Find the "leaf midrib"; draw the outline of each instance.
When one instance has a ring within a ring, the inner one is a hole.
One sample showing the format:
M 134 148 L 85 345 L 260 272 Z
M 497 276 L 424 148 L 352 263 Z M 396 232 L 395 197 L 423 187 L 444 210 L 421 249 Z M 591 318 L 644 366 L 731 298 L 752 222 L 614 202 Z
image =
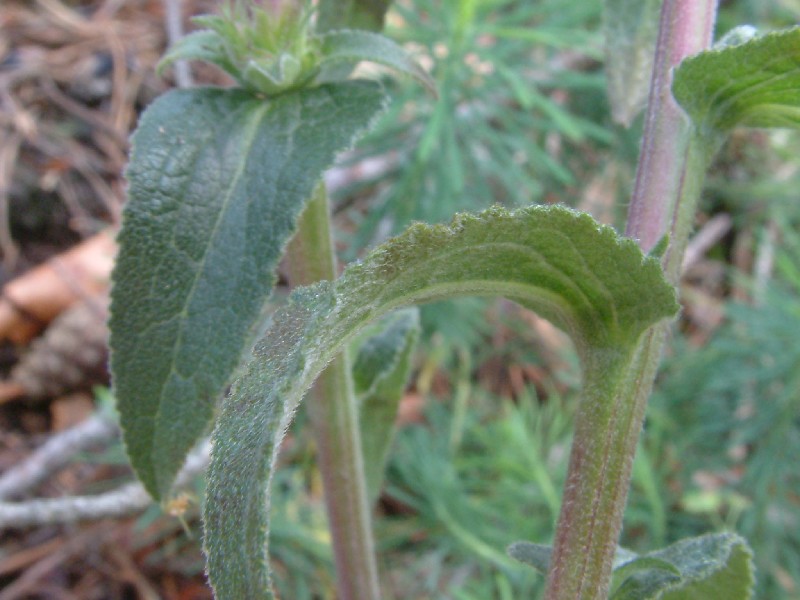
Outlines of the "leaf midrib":
M 166 384 L 175 375 L 180 376 L 175 367 L 180 348 L 182 347 L 187 325 L 187 312 L 204 272 L 210 250 L 217 237 L 220 226 L 224 221 L 224 217 L 233 200 L 234 194 L 249 163 L 250 155 L 250 150 L 258 136 L 260 124 L 268 113 L 271 106 L 268 102 L 256 108 L 248 120 L 252 126 L 242 128 L 249 133 L 241 145 L 241 154 L 244 158 L 239 163 L 227 189 L 206 245 L 197 266 L 193 280 L 182 307 L 179 331 L 172 348 L 170 359 L 170 369 L 165 378 L 159 396 L 158 407 L 153 418 L 154 425 L 150 441 L 151 457 L 155 452 L 155 444 L 161 425 L 162 409 L 165 405 L 167 400 L 164 395 Z M 162 488 L 162 470 L 157 461 L 154 465 L 157 488 L 163 492 L 168 491 Z M 234 113 L 231 118 L 233 122 L 243 111 L 251 110 L 252 103 L 242 104 L 241 110 Z M 193 165 L 202 159 L 203 153 L 199 153 L 195 158 Z M 227 120 L 223 120 L 216 130 L 224 126 Z M 167 488 L 172 484 L 168 481 Z

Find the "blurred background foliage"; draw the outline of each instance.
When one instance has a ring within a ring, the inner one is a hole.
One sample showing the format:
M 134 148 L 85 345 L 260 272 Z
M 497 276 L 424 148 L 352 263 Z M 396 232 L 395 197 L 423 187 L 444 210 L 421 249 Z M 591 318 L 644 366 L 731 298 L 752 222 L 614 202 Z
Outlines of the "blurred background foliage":
M 580 164 L 578 145 L 588 140 L 603 146 L 611 142 L 612 134 L 598 122 L 601 112 L 590 113 L 591 102 L 578 109 L 569 106 L 571 97 L 592 95 L 603 106 L 602 44 L 596 31 L 601 12 L 599 3 L 521 2 L 506 0 L 421 0 L 397 2 L 387 21 L 386 33 L 401 42 L 433 73 L 438 85 L 438 100 L 408 82 L 391 82 L 393 103 L 370 136 L 359 145 L 359 154 L 385 157 L 388 172 L 382 178 L 382 189 L 369 200 L 369 211 L 351 211 L 359 231 L 353 242 L 358 247 L 402 230 L 413 220 L 440 222 L 449 220 L 457 210 L 475 210 L 497 202 L 512 206 L 539 202 L 576 184 L 575 170 Z

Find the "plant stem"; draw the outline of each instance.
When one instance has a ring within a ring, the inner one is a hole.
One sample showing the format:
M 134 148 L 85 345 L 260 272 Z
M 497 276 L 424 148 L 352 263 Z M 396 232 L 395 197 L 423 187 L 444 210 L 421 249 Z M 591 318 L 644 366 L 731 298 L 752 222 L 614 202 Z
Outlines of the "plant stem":
M 628 216 L 626 235 L 635 239 L 646 253 L 668 232 L 670 218 L 674 214 L 682 193 L 688 146 L 690 142 L 690 123 L 671 94 L 672 70 L 686 57 L 706 49 L 710 43 L 716 12 L 716 0 L 665 0 L 662 9 L 651 86 L 639 163 Z
M 665 332 L 663 325 L 649 329 L 631 353 L 619 354 L 606 350 L 607 356 L 601 352 L 585 361 L 585 380 L 604 380 L 607 385 L 585 390 L 577 412 L 570 460 L 548 577 L 546 600 L 607 600 L 613 561 L 621 528 L 636 447 L 652 382 L 659 364 Z
M 323 481 L 337 575 L 337 597 L 341 600 L 376 600 L 380 597 L 370 512 L 367 496 L 357 410 L 352 384 L 349 360 L 346 351 L 323 372 L 309 394 L 309 414 L 315 437 L 319 466 Z M 323 279 L 332 280 L 336 278 L 336 261 L 332 246 L 327 195 L 324 186 L 319 184 L 299 220 L 297 233 L 290 244 L 287 254 L 291 283 L 295 285 L 306 285 Z
M 586 390 L 576 416 L 576 429 L 548 579 L 545 600 L 605 600 L 608 596 L 611 573 L 631 477 L 633 461 L 646 407 L 666 339 L 667 326 L 660 323 L 645 333 L 630 360 L 624 357 L 615 357 L 610 364 L 588 360 L 586 370 L 597 369 L 607 374 L 607 380 L 621 382 L 616 389 Z M 647 252 L 668 232 L 671 240 L 661 261 L 668 279 L 676 283 L 707 164 L 707 153 L 700 136 L 692 130 L 689 121 L 671 95 L 672 69 L 686 57 L 707 48 L 710 42 L 716 11 L 716 0 L 665 0 L 663 4 L 642 147 L 626 232 Z M 621 376 L 614 372 L 617 364 L 628 370 Z

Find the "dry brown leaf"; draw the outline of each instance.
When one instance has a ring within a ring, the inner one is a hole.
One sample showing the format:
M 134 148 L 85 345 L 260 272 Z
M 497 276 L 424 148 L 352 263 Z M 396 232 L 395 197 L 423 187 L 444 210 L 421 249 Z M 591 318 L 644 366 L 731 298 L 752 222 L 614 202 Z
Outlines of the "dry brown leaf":
M 28 342 L 48 323 L 76 302 L 94 296 L 108 288 L 110 275 L 116 251 L 116 246 L 112 231 L 103 231 L 18 277 L 4 286 L 0 300 L 0 341 L 9 340 L 20 345 Z

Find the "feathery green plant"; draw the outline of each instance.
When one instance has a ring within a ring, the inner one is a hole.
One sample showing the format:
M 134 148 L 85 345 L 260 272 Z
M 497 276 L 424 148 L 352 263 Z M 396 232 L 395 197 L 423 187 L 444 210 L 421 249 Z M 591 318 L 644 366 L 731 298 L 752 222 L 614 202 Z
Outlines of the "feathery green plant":
M 800 279 L 793 284 L 775 282 L 768 288 L 762 305 L 731 304 L 727 306 L 728 323 L 704 348 L 686 351 L 668 361 L 665 379 L 654 399 L 655 406 L 669 418 L 668 432 L 673 453 L 684 458 L 680 473 L 673 474 L 680 482 L 684 493 L 672 499 L 684 509 L 674 516 L 674 529 L 691 534 L 702 528 L 734 527 L 751 542 L 760 574 L 757 587 L 758 598 L 792 598 L 780 581 L 800 582 L 800 563 L 797 558 L 800 542 L 795 521 L 798 508 L 796 493 L 800 470 L 794 457 L 800 452 L 800 380 L 797 375 L 800 364 L 800 347 L 794 334 L 800 324 Z M 716 485 L 701 486 L 695 477 L 715 473 Z M 796 275 L 798 262 L 796 255 L 790 264 Z
M 495 202 L 511 207 L 543 201 L 545 192 L 574 185 L 577 181 L 567 161 L 546 150 L 546 140 L 564 146 L 562 153 L 571 159 L 586 140 L 608 145 L 612 134 L 592 120 L 553 99 L 553 91 L 566 88 L 578 94 L 592 94 L 602 99 L 603 78 L 598 67 L 592 73 L 566 69 L 557 59 L 565 48 L 578 49 L 588 61 L 600 57 L 601 39 L 590 29 L 600 16 L 600 5 L 548 1 L 535 3 L 480 0 L 417 1 L 397 4 L 386 29 L 392 36 L 413 49 L 420 59 L 430 63 L 439 93 L 436 99 L 422 94 L 418 86 L 402 82 L 393 85 L 393 99 L 385 115 L 379 119 L 373 131 L 359 143 L 357 156 L 384 156 L 393 167 L 384 179 L 392 183 L 370 203 L 368 211 L 352 211 L 353 218 L 359 222 L 358 237 L 352 242 L 357 249 L 376 241 L 376 235 L 396 235 L 412 222 L 446 223 L 456 211 L 485 209 Z

